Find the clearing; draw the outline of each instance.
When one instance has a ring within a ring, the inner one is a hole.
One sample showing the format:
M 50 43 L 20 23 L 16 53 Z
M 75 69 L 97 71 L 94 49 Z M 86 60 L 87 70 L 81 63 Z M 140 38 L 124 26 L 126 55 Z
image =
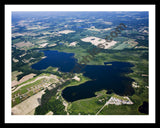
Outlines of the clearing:
M 108 31 L 112 29 L 113 28 L 109 28 L 101 29 L 95 28 L 95 26 L 91 26 L 90 28 L 84 28 L 91 31 L 98 31 L 99 32 L 104 31 Z
M 14 80 L 15 76 L 13 75 L 15 75 L 15 73 L 13 73 L 12 77 L 14 77 L 13 79 L 12 83 L 12 87 L 13 87 L 26 81 L 34 77 L 35 76 L 37 75 L 35 74 L 32 73 L 23 77 L 18 81 L 17 82 L 17 78 L 15 79 Z M 18 74 L 17 72 L 16 76 L 22 73 L 20 71 Z
M 81 39 L 81 40 L 85 42 L 89 42 L 96 46 L 100 44 L 105 44 L 104 47 L 105 45 L 104 49 L 106 49 L 110 48 L 110 47 L 115 45 L 117 42 L 115 41 L 107 42 L 105 41 L 107 40 L 103 39 L 97 37 L 91 36 L 89 37 L 88 37 Z
M 68 45 L 70 46 L 76 46 L 77 42 L 73 42 Z
M 24 42 L 20 42 L 13 45 L 14 46 L 18 47 L 19 48 L 26 47 L 30 47 L 35 45 L 28 41 L 26 42 L 22 41 Z
M 48 45 L 48 43 L 42 43 L 44 44 L 39 44 L 41 48 L 42 48 Z
M 65 30 L 57 32 L 61 34 L 66 34 L 75 32 L 76 31 L 68 30 Z

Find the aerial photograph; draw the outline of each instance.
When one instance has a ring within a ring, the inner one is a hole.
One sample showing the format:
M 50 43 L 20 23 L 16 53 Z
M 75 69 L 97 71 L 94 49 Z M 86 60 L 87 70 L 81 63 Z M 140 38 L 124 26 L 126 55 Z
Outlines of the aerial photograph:
M 11 38 L 11 90 L 11 114 L 14 115 L 93 115 L 149 115 L 149 61 L 148 57 L 149 53 L 149 11 L 12 11 Z

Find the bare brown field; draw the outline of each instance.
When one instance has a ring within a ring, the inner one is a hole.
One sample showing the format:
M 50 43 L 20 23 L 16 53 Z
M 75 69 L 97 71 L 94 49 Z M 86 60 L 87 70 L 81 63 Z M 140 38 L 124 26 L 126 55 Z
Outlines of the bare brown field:
M 12 108 L 12 114 L 15 115 L 25 115 L 31 113 L 33 114 L 33 112 L 32 112 L 36 107 L 40 105 L 40 101 L 41 97 L 44 93 L 44 90 L 30 97 L 24 101 L 17 105 Z
M 91 31 L 99 31 L 97 32 L 104 31 L 108 31 L 112 29 L 113 28 L 109 28 L 101 29 L 95 28 L 95 26 L 91 26 L 90 28 L 84 28 Z
M 107 40 L 103 39 L 97 37 L 91 36 L 89 37 L 88 37 L 81 39 L 81 40 L 85 42 L 89 42 L 96 46 L 100 44 L 104 44 L 105 47 L 103 48 L 106 49 L 110 48 L 110 47 L 115 45 L 117 42 L 115 41 L 107 42 L 105 41 Z
M 68 45 L 70 46 L 76 46 L 77 42 L 73 42 Z
M 36 74 L 31 73 L 31 74 L 25 76 L 20 79 L 19 81 L 15 80 L 12 81 L 12 87 L 13 87 L 26 81 L 34 77 Z
M 40 47 L 44 47 L 48 45 L 48 43 L 42 43 L 44 44 L 40 44 L 39 43 Z
M 13 45 L 19 48 L 26 47 L 28 47 L 35 45 L 33 44 L 32 43 L 28 41 L 29 42 L 23 42 L 25 41 L 21 42 L 15 44 Z

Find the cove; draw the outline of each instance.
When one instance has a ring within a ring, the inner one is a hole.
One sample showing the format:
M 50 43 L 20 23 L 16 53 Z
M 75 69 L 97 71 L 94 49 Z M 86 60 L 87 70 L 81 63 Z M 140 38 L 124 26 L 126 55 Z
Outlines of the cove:
M 144 101 L 142 105 L 138 108 L 139 112 L 147 114 L 149 113 L 149 106 L 148 102 Z
M 132 95 L 134 94 L 134 90 L 131 85 L 133 79 L 130 78 L 125 76 L 124 74 L 127 74 L 132 72 L 131 67 L 133 67 L 134 66 L 130 63 L 126 62 L 108 62 L 110 63 L 105 62 L 105 65 L 86 65 L 86 67 L 80 72 L 83 72 L 83 75 L 93 80 L 89 81 L 78 86 L 74 86 L 65 88 L 62 92 L 62 94 L 63 98 L 69 102 L 71 102 L 82 99 L 89 98 L 96 96 L 95 93 L 97 91 L 101 91 L 99 90 L 105 89 L 108 91 L 113 92 L 119 95 Z M 74 67 L 78 60 L 74 58 L 74 54 L 72 53 L 67 53 L 55 51 L 51 51 L 47 50 L 48 51 L 43 51 L 46 57 L 46 58 L 31 66 L 33 69 L 40 70 L 45 69 L 50 66 L 54 67 L 58 67 L 61 72 L 70 72 Z

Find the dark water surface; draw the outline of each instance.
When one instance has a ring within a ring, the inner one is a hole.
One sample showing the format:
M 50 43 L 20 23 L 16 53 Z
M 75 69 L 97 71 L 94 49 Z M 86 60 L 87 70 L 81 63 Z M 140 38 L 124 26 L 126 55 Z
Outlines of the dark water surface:
M 74 58 L 74 54 L 72 53 L 67 53 L 55 51 L 45 50 L 47 51 L 43 51 L 46 57 L 47 58 L 43 59 L 37 63 L 32 65 L 31 67 L 34 69 L 39 70 L 45 69 L 49 67 L 50 66 L 54 67 L 58 67 L 60 71 L 67 72 L 68 72 L 73 69 L 74 65 L 77 63 L 77 59 Z
M 108 63 L 113 65 L 87 65 L 82 72 L 84 72 L 84 76 L 89 77 L 93 81 L 89 81 L 78 86 L 74 86 L 65 88 L 62 92 L 62 95 L 67 101 L 72 102 L 81 99 L 93 97 L 95 96 L 95 92 L 100 90 L 105 89 L 111 92 L 114 92 L 119 95 L 131 95 L 134 93 L 134 89 L 132 88 L 131 84 L 133 80 L 128 77 L 127 77 L 123 75 L 132 72 L 132 70 L 130 69 L 133 65 L 131 63 L 123 62 L 110 62 Z M 67 53 L 55 51 L 51 51 L 47 50 L 49 51 L 43 51 L 45 55 L 48 57 L 44 59 L 33 65 L 32 66 L 33 69 L 41 70 L 46 68 L 50 66 L 55 67 L 59 67 L 59 70 L 63 72 L 70 72 L 74 67 L 78 60 L 74 58 L 74 54 L 72 53 Z M 106 61 L 105 64 L 107 64 Z
M 148 102 L 144 101 L 143 103 L 144 104 L 140 106 L 138 110 L 139 110 L 139 112 L 147 114 L 149 113 L 149 106 Z

